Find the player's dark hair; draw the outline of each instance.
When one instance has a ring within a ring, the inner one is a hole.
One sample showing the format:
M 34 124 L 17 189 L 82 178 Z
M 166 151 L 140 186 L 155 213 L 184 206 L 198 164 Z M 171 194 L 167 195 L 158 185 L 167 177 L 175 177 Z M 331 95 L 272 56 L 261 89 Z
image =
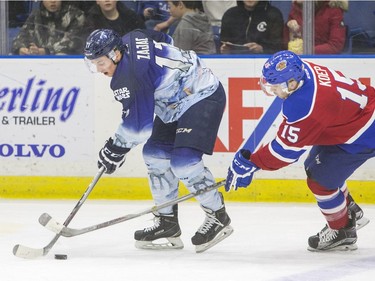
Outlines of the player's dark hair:
M 186 8 L 191 9 L 197 9 L 202 12 L 203 12 L 203 8 L 202 1 L 170 1 L 172 2 L 174 6 L 178 6 L 179 3 L 182 2 Z

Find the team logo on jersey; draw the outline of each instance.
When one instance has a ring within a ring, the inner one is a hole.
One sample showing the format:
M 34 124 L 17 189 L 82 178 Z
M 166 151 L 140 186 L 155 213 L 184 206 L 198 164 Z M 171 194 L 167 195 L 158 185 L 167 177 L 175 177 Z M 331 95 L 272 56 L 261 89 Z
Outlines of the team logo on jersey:
M 286 68 L 287 64 L 286 60 L 281 60 L 283 61 L 278 62 L 275 68 L 277 71 L 282 71 Z
M 127 87 L 122 87 L 124 88 L 120 88 L 113 91 L 114 95 L 116 100 L 121 101 L 123 99 L 131 98 L 130 97 L 130 92 Z
M 257 25 L 257 30 L 260 32 L 265 32 L 267 29 L 267 23 L 263 21 L 261 22 Z

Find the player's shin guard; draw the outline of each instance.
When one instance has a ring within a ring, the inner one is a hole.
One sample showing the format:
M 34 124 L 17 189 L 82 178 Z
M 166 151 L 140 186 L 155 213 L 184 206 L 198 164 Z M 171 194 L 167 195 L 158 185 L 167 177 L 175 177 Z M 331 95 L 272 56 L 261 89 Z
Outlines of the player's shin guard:
M 186 167 L 184 172 L 174 169 L 175 174 L 176 174 L 189 190 L 191 192 L 195 192 L 206 187 L 214 184 L 215 180 L 208 168 L 204 167 L 202 160 L 193 167 Z M 217 190 L 211 191 L 198 196 L 196 198 L 202 206 L 204 206 L 216 211 L 222 207 L 223 203 L 222 198 Z
M 206 215 L 205 219 L 203 223 L 192 238 L 192 242 L 196 247 L 196 252 L 199 253 L 207 250 L 226 238 L 233 232 L 233 228 L 229 225 L 231 221 L 226 211 L 222 194 L 215 190 L 196 197 L 200 204 Z M 180 177 L 180 178 L 191 192 L 201 189 L 213 184 L 215 181 L 210 171 L 203 166 L 203 162 L 201 161 L 193 166 L 190 171 L 191 172 L 195 171 L 195 173 L 190 173 L 190 177 L 186 177 L 186 175 L 189 175 L 189 171 L 185 170 L 185 177 Z M 175 173 L 179 175 L 179 170 Z
M 347 213 L 348 211 L 346 200 L 344 193 L 339 188 L 333 189 L 328 189 L 317 182 L 307 177 L 307 182 L 308 186 L 313 193 L 317 201 L 318 206 L 325 217 L 328 224 L 331 228 L 335 229 L 339 229 L 347 225 L 348 221 Z
M 154 225 L 135 232 L 134 237 L 136 241 L 136 247 L 142 249 L 182 249 L 184 245 L 180 238 L 181 232 L 178 220 L 178 205 L 164 208 L 157 213 L 154 213 Z M 178 178 L 175 176 L 170 167 L 170 160 L 164 157 L 156 157 L 154 155 L 163 154 L 163 151 L 159 150 L 155 150 L 152 146 L 148 146 L 144 151 L 144 157 L 148 170 L 149 182 L 154 201 L 158 205 L 177 198 L 178 194 Z
M 159 158 L 155 157 L 152 153 L 148 152 L 149 153 L 144 153 L 144 157 L 146 165 L 147 165 L 149 182 L 150 187 L 153 198 L 156 205 L 162 204 L 168 201 L 176 199 L 178 195 L 178 184 L 179 180 L 176 176 L 172 171 L 170 167 L 170 160 L 165 158 Z M 169 214 L 173 212 L 171 207 L 167 207 L 159 211 L 160 214 Z
M 170 168 L 161 173 L 149 173 L 149 182 L 151 189 L 152 195 L 156 205 L 159 205 L 166 202 L 177 198 L 178 194 L 178 179 L 173 173 Z M 172 207 L 168 207 L 159 211 L 163 214 L 166 213 L 172 213 Z
M 347 224 L 347 214 L 348 210 L 354 211 L 356 218 L 356 225 L 357 231 L 363 227 L 368 224 L 370 220 L 363 216 L 363 210 L 356 204 L 354 200 L 350 194 L 345 183 L 341 187 L 334 190 L 329 190 L 322 186 L 317 182 L 309 178 L 308 177 L 307 183 L 310 189 L 313 193 L 317 200 L 318 205 L 321 211 L 326 218 L 328 223 L 331 228 L 337 229 L 341 228 Z

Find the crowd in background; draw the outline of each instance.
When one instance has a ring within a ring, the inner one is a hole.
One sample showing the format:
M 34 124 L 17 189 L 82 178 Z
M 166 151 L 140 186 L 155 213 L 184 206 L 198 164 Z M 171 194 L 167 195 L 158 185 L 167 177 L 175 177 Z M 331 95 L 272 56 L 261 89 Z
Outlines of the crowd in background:
M 303 0 L 291 0 L 288 18 L 284 19 L 281 11 L 270 1 L 256 1 L 252 0 L 236 1 L 231 0 L 211 1 L 129 1 L 108 0 L 86 1 L 65 1 L 45 0 L 43 1 L 9 1 L 9 27 L 17 30 L 10 42 L 10 53 L 16 55 L 78 55 L 82 54 L 83 45 L 88 35 L 94 30 L 100 28 L 112 29 L 122 35 L 139 28 L 156 30 L 168 33 L 174 39 L 174 43 L 178 48 L 195 50 L 198 54 L 271 54 L 281 50 L 289 49 L 299 54 L 303 54 Z M 333 0 L 329 1 L 315 1 L 315 15 L 314 54 L 340 54 L 346 51 L 349 35 L 349 27 L 345 24 L 344 15 L 349 10 L 349 2 L 345 0 Z M 374 46 L 367 42 L 365 51 L 371 53 Z M 357 39 L 364 40 L 367 34 L 361 34 Z

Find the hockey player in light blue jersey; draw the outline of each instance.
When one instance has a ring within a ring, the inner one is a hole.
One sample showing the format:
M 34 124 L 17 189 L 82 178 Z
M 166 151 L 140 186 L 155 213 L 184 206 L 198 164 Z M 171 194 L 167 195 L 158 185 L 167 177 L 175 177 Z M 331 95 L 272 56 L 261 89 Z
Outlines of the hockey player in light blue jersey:
M 90 68 L 112 78 L 110 85 L 116 100 L 122 104 L 122 121 L 113 137 L 109 138 L 99 153 L 98 167 L 106 167 L 106 173 L 111 174 L 124 163 L 126 154 L 135 146 L 146 141 L 143 150 L 143 157 L 147 167 L 151 191 L 154 201 L 158 205 L 177 198 L 179 181 L 183 182 L 188 189 L 193 192 L 215 183 L 214 177 L 202 161 L 203 153 L 211 156 L 226 102 L 225 92 L 217 77 L 202 62 L 193 51 L 187 51 L 174 47 L 172 38 L 166 34 L 148 30 L 136 30 L 127 34 L 122 38 L 112 30 L 100 29 L 91 33 L 87 40 L 84 55 Z M 230 224 L 230 219 L 226 211 L 221 193 L 215 190 L 196 197 L 206 215 L 204 222 L 191 239 L 196 248 L 196 252 L 202 252 L 213 246 L 231 234 L 233 230 Z M 144 249 L 183 249 L 183 243 L 180 238 L 181 230 L 178 221 L 177 205 L 160 210 L 155 216 L 154 225 L 135 232 L 136 247 Z M 160 238 L 166 238 L 168 242 L 161 244 L 153 242 Z

